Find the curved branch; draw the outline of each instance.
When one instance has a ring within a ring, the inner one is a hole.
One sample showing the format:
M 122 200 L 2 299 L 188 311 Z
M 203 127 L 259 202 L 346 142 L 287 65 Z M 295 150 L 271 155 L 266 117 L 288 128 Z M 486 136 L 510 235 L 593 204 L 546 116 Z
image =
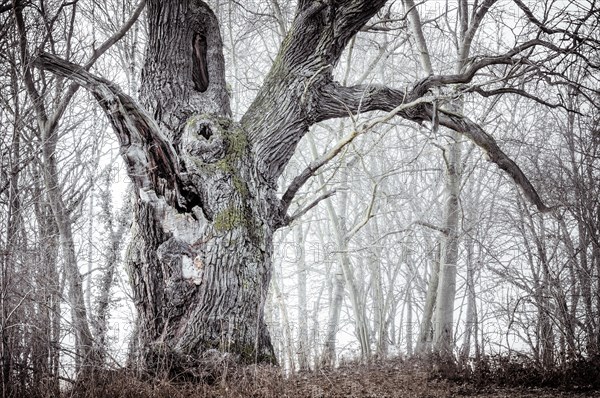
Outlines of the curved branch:
M 59 76 L 67 78 L 89 90 L 96 99 L 108 117 L 119 139 L 122 156 L 128 167 L 128 174 L 139 190 L 142 198 L 152 200 L 158 195 L 164 196 L 168 203 L 180 208 L 186 207 L 185 200 L 180 191 L 178 157 L 175 150 L 169 141 L 164 137 L 154 119 L 129 96 L 124 93 L 113 83 L 89 73 L 85 68 L 47 53 L 41 53 L 33 62 L 35 66 L 52 72 Z
M 555 109 L 557 108 L 561 108 L 567 111 L 581 115 L 583 114 L 575 109 L 569 108 L 563 104 L 559 103 L 552 103 L 544 100 L 534 95 L 530 94 L 523 90 L 512 87 L 506 87 L 495 89 L 488 90 L 484 90 L 481 86 L 472 86 L 463 92 L 474 92 L 484 97 L 488 97 L 506 94 L 515 94 L 525 98 L 529 99 L 547 107 Z
M 293 199 L 299 190 L 322 166 L 326 164 L 336 156 L 350 143 L 359 135 L 358 130 L 353 130 L 330 150 L 319 158 L 313 161 L 298 175 L 294 178 L 282 197 L 281 201 L 282 207 L 282 211 L 285 215 Z
M 378 85 L 358 85 L 349 87 L 340 85 L 334 81 L 322 87 L 319 101 L 319 105 L 316 109 L 315 119 L 318 122 L 336 118 L 347 117 L 355 114 L 377 110 L 389 111 L 393 110 L 395 106 L 405 103 L 408 99 L 408 89 L 403 91 Z
M 422 97 L 407 103 L 409 98 L 414 98 L 414 93 L 404 95 L 401 91 L 379 86 L 365 86 L 345 87 L 332 83 L 325 88 L 324 95 L 325 102 L 321 107 L 320 119 L 325 120 L 330 118 L 347 116 L 356 113 L 375 110 L 380 110 L 389 112 L 386 117 L 390 118 L 396 114 L 404 119 L 417 122 L 432 121 L 434 117 L 433 107 L 428 103 L 433 100 Z M 508 157 L 500 148 L 493 137 L 487 133 L 478 125 L 466 117 L 439 110 L 438 114 L 439 124 L 454 130 L 468 138 L 485 151 L 491 160 L 512 177 L 515 182 L 523 191 L 528 199 L 541 211 L 546 211 L 550 210 L 542 201 L 531 183 L 515 162 Z M 294 186 L 295 179 L 290 188 Z
M 298 175 L 294 178 L 282 197 L 281 202 L 282 213 L 286 212 L 293 199 L 301 187 L 323 166 L 335 157 L 358 136 L 367 132 L 379 125 L 387 122 L 395 116 L 412 108 L 432 102 L 435 98 L 429 98 L 423 97 L 409 103 L 402 103 L 391 110 L 386 114 L 366 122 L 354 129 L 337 143 L 332 149 L 317 159 L 313 161 Z
M 391 111 L 396 105 L 424 96 L 431 88 L 454 84 L 462 84 L 470 82 L 480 70 L 493 65 L 505 64 L 530 63 L 527 58 L 514 58 L 520 53 L 538 46 L 543 46 L 557 51 L 561 50 L 552 44 L 539 39 L 533 39 L 522 44 L 499 56 L 485 57 L 471 63 L 463 73 L 447 75 L 431 75 L 419 81 L 411 88 L 403 91 L 382 86 L 373 85 L 345 87 L 333 82 L 324 85 L 321 89 L 321 95 L 319 105 L 316 109 L 316 122 L 341 117 L 348 116 L 349 112 L 354 113 L 376 110 Z
M 552 210 L 545 205 L 539 196 L 536 190 L 523 172 L 516 163 L 501 150 L 495 139 L 481 128 L 478 124 L 463 116 L 454 114 L 441 110 L 438 114 L 439 124 L 458 132 L 473 142 L 482 149 L 484 150 L 489 159 L 508 174 L 521 189 L 530 202 L 534 204 L 540 212 L 545 212 Z
M 324 193 L 315 199 L 308 205 L 301 209 L 297 211 L 291 216 L 286 216 L 281 224 L 276 227 L 282 227 L 290 225 L 291 223 L 300 218 L 305 214 L 316 206 L 322 201 L 336 194 L 338 190 L 334 190 L 328 191 Z
M 322 86 L 332 80 L 332 68 L 339 60 L 348 43 L 355 35 L 385 4 L 385 0 L 313 0 L 299 1 L 296 16 L 281 46 L 275 61 L 255 99 L 242 119 L 241 124 L 247 132 L 254 156 L 258 173 L 268 182 L 274 185 L 284 168 L 291 158 L 298 143 L 314 122 L 313 116 L 317 113 L 318 94 Z
M 92 67 L 101 56 L 116 43 L 121 40 L 139 18 L 146 4 L 146 0 L 141 0 L 131 16 L 121 27 L 121 28 L 110 37 L 97 48 L 93 50 L 93 53 L 89 60 L 84 64 L 83 69 L 88 70 Z M 79 87 L 77 84 L 71 84 L 60 102 L 51 118 L 49 119 L 50 129 L 54 129 L 59 122 L 73 97 L 77 91 Z
M 562 34 L 577 42 L 589 42 L 597 45 L 600 44 L 600 40 L 594 39 L 590 35 L 583 37 L 578 34 L 580 28 L 588 19 L 596 17 L 597 19 L 598 10 L 593 4 L 584 17 L 579 18 L 580 24 L 575 26 L 577 27 L 571 31 L 566 29 L 556 28 L 550 28 L 543 22 L 536 18 L 530 8 L 520 0 L 513 0 L 516 5 L 522 10 L 529 21 L 531 22 L 543 32 L 550 35 L 558 34 Z
M 501 55 L 488 57 L 483 57 L 471 63 L 463 73 L 448 75 L 434 75 L 423 79 L 415 85 L 412 91 L 417 95 L 421 95 L 432 88 L 445 85 L 467 83 L 471 81 L 480 70 L 493 65 L 500 65 L 527 64 L 531 62 L 528 58 L 514 58 L 519 54 L 525 51 L 533 48 L 537 46 L 542 46 L 559 52 L 561 50 L 554 45 L 540 39 L 533 39 L 522 44 Z

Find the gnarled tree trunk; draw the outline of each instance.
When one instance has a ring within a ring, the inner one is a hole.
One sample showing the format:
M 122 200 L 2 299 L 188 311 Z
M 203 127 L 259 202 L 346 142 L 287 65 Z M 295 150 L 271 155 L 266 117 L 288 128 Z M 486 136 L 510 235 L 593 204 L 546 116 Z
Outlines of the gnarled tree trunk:
M 312 175 L 352 140 L 345 140 L 295 178 L 281 198 L 276 197 L 277 180 L 309 127 L 320 121 L 378 109 L 418 122 L 432 119 L 431 101 L 426 95 L 432 87 L 472 76 L 430 77 L 409 88 L 395 89 L 372 85 L 345 87 L 333 81 L 333 69 L 348 42 L 384 4 L 384 0 L 335 0 L 328 2 L 299 0 L 296 16 L 257 97 L 239 123 L 231 119 L 224 75 L 224 62 L 217 18 L 205 2 L 199 0 L 147 1 L 149 37 L 141 89 L 142 107 L 110 82 L 94 76 L 78 66 L 42 53 L 34 63 L 85 86 L 99 101 L 113 125 L 121 144 L 121 150 L 137 192 L 133 239 L 126 257 L 139 316 L 142 367 L 154 371 L 191 367 L 214 349 L 233 354 L 239 362 L 276 361 L 263 316 L 264 305 L 270 280 L 273 232 L 306 211 L 286 215 L 292 198 Z M 448 113 L 439 116 L 440 124 L 460 131 L 478 144 L 523 187 L 529 197 L 543 207 L 532 186 L 515 164 L 498 147 L 493 139 L 466 117 Z

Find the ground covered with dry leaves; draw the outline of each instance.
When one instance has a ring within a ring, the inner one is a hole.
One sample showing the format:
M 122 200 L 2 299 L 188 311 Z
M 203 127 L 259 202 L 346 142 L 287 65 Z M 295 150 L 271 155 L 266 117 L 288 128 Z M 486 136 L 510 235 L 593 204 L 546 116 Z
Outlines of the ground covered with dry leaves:
M 346 365 L 334 370 L 319 370 L 287 376 L 278 368 L 252 366 L 234 369 L 223 369 L 223 374 L 211 383 L 178 382 L 152 379 L 140 380 L 122 371 L 106 372 L 92 383 L 88 382 L 68 392 L 68 396 L 90 398 L 103 397 L 136 398 L 154 397 L 158 398 L 199 397 L 356 397 L 507 397 L 600 397 L 599 380 L 587 380 L 586 376 L 570 383 L 551 379 L 528 381 L 526 369 L 501 377 L 494 373 L 487 381 L 485 375 L 467 379 L 457 377 L 453 379 L 442 378 L 429 368 L 420 363 L 394 360 L 381 363 Z

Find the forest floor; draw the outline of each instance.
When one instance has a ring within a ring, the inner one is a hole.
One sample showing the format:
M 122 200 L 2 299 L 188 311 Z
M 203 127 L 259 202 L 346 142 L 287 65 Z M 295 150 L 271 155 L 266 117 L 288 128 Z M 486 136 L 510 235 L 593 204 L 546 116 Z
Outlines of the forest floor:
M 130 378 L 110 378 L 108 383 L 98 383 L 93 389 L 78 393 L 74 390 L 70 396 L 79 396 L 87 398 L 106 397 L 132 398 L 153 397 L 158 398 L 233 397 L 267 397 L 271 398 L 294 397 L 316 398 L 321 397 L 407 397 L 488 397 L 492 398 L 511 397 L 600 397 L 597 380 L 590 380 L 590 384 L 553 387 L 528 386 L 520 381 L 520 386 L 509 386 L 505 383 L 490 382 L 481 379 L 477 382 L 443 379 L 435 376 L 421 366 L 400 361 L 387 361 L 383 363 L 364 365 L 348 365 L 332 370 L 320 370 L 296 374 L 292 376 L 284 376 L 280 369 L 271 367 L 247 367 L 228 372 L 226 377 L 211 384 L 160 382 L 144 382 Z M 521 377 L 515 374 L 515 379 Z

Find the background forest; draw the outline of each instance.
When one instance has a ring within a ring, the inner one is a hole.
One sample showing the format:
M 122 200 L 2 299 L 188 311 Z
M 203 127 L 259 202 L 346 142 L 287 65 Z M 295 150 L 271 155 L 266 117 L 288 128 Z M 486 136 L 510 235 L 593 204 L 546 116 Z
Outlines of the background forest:
M 355 134 L 363 123 L 385 113 L 364 113 L 351 118 L 318 123 L 302 141 L 279 182 L 280 193 L 315 160 L 330 157 L 339 142 L 350 141 L 301 189 L 290 209 L 303 213 L 275 236 L 273 273 L 265 315 L 280 366 L 287 373 L 333 367 L 354 361 L 365 363 L 392 358 L 429 357 L 439 366 L 476 373 L 508 365 L 544 372 L 600 367 L 600 152 L 599 70 L 600 6 L 593 1 L 495 1 L 393 0 L 351 41 L 333 75 L 344 84 L 377 84 L 400 87 L 431 74 L 449 74 L 461 67 L 459 39 L 464 14 L 473 22 L 483 7 L 490 7 L 472 31 L 471 55 L 502 54 L 538 33 L 538 27 L 581 35 L 590 41 L 575 47 L 579 57 L 569 59 L 569 53 L 524 52 L 522 62 L 488 67 L 483 75 L 453 91 L 437 94 L 452 97 L 452 106 L 480 124 L 527 175 L 550 211 L 537 210 L 506 173 L 490 162 L 473 142 L 434 123 L 417 124 L 390 117 L 363 134 Z M 77 380 L 87 345 L 97 347 L 104 369 L 120 369 L 136 362 L 136 313 L 123 260 L 132 221 L 131 190 L 114 131 L 90 94 L 67 80 L 28 65 L 41 48 L 115 82 L 132 97 L 137 97 L 147 32 L 142 3 L 126 0 L 34 0 L 0 2 L 0 369 L 3 396 L 29 391 L 57 392 Z M 221 22 L 228 86 L 234 119 L 241 116 L 257 93 L 295 14 L 296 1 L 213 0 L 208 2 Z M 40 105 L 53 128 L 40 130 Z M 578 40 L 567 33 L 552 40 Z M 27 85 L 33 85 L 40 98 L 32 98 Z

